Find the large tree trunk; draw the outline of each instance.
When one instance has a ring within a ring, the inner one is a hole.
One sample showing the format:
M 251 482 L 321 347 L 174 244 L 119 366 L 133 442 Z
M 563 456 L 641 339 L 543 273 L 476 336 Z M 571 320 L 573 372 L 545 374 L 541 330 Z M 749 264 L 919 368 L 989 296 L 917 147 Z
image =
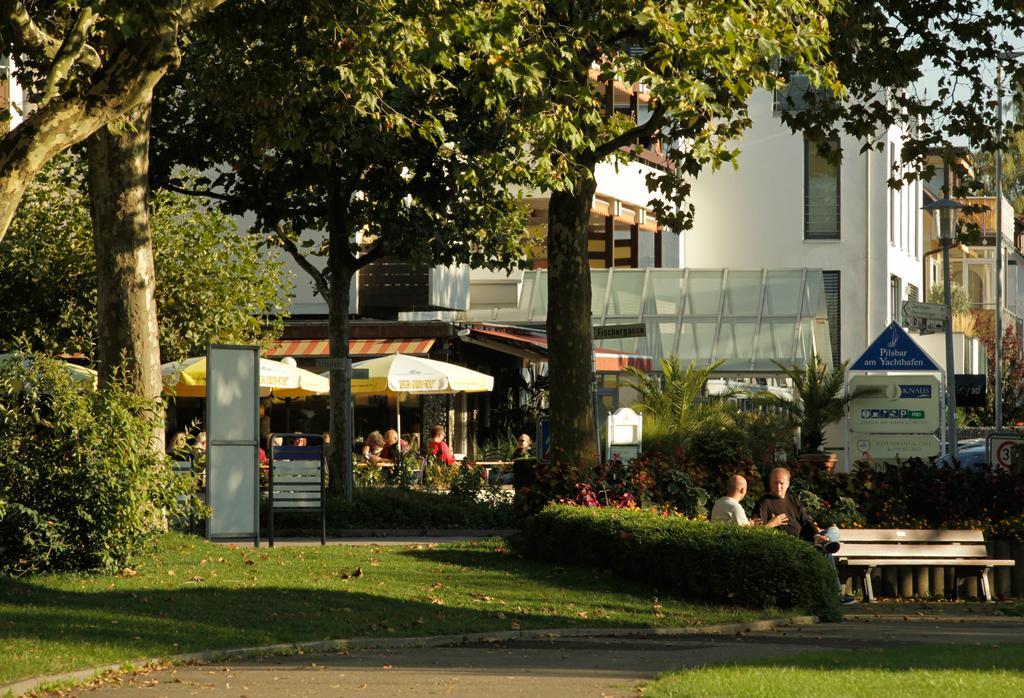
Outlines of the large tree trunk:
M 89 88 L 84 94 L 72 96 L 57 96 L 29 114 L 20 125 L 0 138 L 0 241 L 4 237 L 28 184 L 54 156 L 85 139 L 107 123 L 112 123 L 139 104 L 148 104 L 154 87 L 178 57 L 177 40 L 178 26 L 174 24 L 155 28 L 128 41 L 96 74 Z M 189 8 L 190 20 L 195 11 L 205 12 L 224 0 L 209 0 L 202 4 L 202 9 Z
M 161 393 L 159 336 L 155 295 L 155 273 L 148 213 L 148 192 L 150 105 L 148 100 L 114 123 L 99 130 L 87 140 L 88 177 L 97 271 L 98 366 L 101 386 L 109 384 L 115 373 L 123 368 L 127 380 L 139 395 L 157 402 Z M 163 450 L 163 418 L 159 411 L 153 415 L 154 450 Z
M 351 256 L 348 252 L 348 236 L 345 227 L 335 222 L 330 226 L 328 265 L 330 276 L 330 289 L 328 301 L 329 315 L 329 352 L 332 359 L 342 361 L 349 359 L 349 315 L 350 289 L 353 272 Z M 349 492 L 352 482 L 352 441 L 348 428 L 351 406 L 351 383 L 347 371 L 330 370 L 329 428 L 332 445 L 329 464 L 329 486 L 332 493 Z
M 596 187 L 593 168 L 589 168 L 578 178 L 573 191 L 556 191 L 552 193 L 549 206 L 547 247 L 548 255 L 548 309 L 546 322 L 549 352 L 550 398 L 552 444 L 552 458 L 563 465 L 589 467 L 597 464 L 599 456 L 594 417 L 593 353 L 591 315 L 591 287 L 588 254 L 587 227 Z

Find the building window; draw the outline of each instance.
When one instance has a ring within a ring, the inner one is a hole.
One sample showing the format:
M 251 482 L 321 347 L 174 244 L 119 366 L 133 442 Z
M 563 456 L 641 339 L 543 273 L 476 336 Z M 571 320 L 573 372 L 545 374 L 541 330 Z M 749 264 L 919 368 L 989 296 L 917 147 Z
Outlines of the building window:
M 833 365 L 838 366 L 841 361 L 841 348 L 840 344 L 841 336 L 841 284 L 839 271 L 823 271 L 823 277 L 825 293 L 826 312 L 829 325 L 829 335 L 831 344 Z
M 908 284 L 907 287 L 907 293 L 906 291 L 907 300 L 914 301 L 919 301 L 919 290 L 917 286 L 913 284 Z
M 830 162 L 818 152 L 817 146 L 811 141 L 805 138 L 804 143 L 804 170 L 805 174 L 804 189 L 804 237 L 808 240 L 840 240 L 840 164 Z M 831 147 L 838 151 L 839 143 L 834 141 Z
M 891 317 L 893 322 L 900 323 L 901 321 L 900 313 L 902 297 L 901 279 L 893 274 L 890 278 Z

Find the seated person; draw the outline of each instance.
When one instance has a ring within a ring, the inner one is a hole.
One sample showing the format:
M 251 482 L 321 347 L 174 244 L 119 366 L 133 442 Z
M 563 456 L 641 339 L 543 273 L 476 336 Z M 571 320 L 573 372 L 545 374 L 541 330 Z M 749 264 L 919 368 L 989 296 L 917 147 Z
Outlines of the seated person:
M 512 460 L 519 460 L 530 459 L 534 457 L 532 450 L 532 439 L 527 433 L 521 433 L 517 440 L 517 447 L 511 456 Z
M 836 566 L 831 554 L 839 550 L 839 531 L 835 526 L 821 530 L 804 508 L 797 497 L 788 492 L 791 480 L 791 475 L 788 469 L 780 467 L 772 470 L 769 476 L 768 492 L 758 503 L 756 511 L 762 520 L 769 519 L 779 514 L 786 514 L 787 522 L 777 527 L 781 531 L 800 538 L 821 548 L 832 565 Z M 848 604 L 857 601 L 852 597 L 844 595 L 840 590 L 841 603 Z M 842 590 L 837 574 L 836 584 Z
M 426 447 L 427 455 L 436 457 L 444 463 L 450 465 L 456 463 L 454 455 L 450 447 L 444 440 L 445 436 L 445 432 L 443 427 L 439 425 L 435 425 L 431 430 L 431 438 Z
M 400 454 L 404 454 L 409 452 L 409 444 L 404 439 L 400 441 L 398 433 L 395 429 L 388 429 L 384 434 L 385 447 L 381 455 L 384 458 L 393 462 L 397 462 Z
M 740 503 L 746 495 L 748 483 L 742 475 L 732 475 L 727 482 L 726 495 L 715 502 L 711 513 L 710 520 L 716 522 L 732 523 L 743 526 L 752 525 L 763 525 L 770 528 L 775 528 L 788 523 L 788 517 L 786 513 L 780 513 L 763 523 L 761 519 L 748 520 L 745 512 Z
M 167 444 L 166 453 L 180 460 L 185 460 L 190 457 L 189 450 L 188 441 L 186 433 L 182 431 L 177 431 L 172 435 Z
M 383 453 L 385 445 L 384 439 L 379 431 L 373 431 L 366 438 L 362 451 L 362 456 L 364 460 L 371 463 L 378 464 L 384 461 Z

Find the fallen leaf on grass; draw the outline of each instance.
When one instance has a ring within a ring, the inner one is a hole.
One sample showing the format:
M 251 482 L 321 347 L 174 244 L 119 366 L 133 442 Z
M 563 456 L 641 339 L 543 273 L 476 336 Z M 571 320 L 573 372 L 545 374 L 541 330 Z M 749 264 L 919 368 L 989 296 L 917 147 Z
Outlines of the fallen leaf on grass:
M 121 575 L 125 577 L 133 577 L 137 575 L 137 571 L 129 567 L 125 567 L 125 568 L 121 570 Z
M 583 619 L 587 619 L 588 617 L 588 612 L 586 611 L 581 611 L 577 613 L 576 614 L 577 617 Z
M 167 576 L 176 576 L 176 572 L 173 570 L 168 570 L 167 572 Z
M 511 629 L 513 630 L 517 630 L 521 629 L 521 624 L 517 621 L 513 621 L 511 624 Z
M 390 664 L 384 664 L 381 669 L 388 670 L 395 668 Z

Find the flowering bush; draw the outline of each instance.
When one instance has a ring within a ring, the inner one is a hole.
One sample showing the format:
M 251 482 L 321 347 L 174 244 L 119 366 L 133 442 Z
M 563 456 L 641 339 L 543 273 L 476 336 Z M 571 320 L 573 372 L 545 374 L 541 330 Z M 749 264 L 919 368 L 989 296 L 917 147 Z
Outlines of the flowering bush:
M 1024 517 L 1021 513 L 1021 503 L 1024 499 L 1024 477 L 1002 468 L 977 471 L 938 467 L 916 458 L 898 466 L 889 466 L 860 462 L 847 474 L 829 474 L 823 471 L 795 473 L 792 488 L 818 509 L 810 510 L 820 524 L 831 523 L 848 527 L 970 528 L 981 528 L 990 536 L 1024 541 Z

